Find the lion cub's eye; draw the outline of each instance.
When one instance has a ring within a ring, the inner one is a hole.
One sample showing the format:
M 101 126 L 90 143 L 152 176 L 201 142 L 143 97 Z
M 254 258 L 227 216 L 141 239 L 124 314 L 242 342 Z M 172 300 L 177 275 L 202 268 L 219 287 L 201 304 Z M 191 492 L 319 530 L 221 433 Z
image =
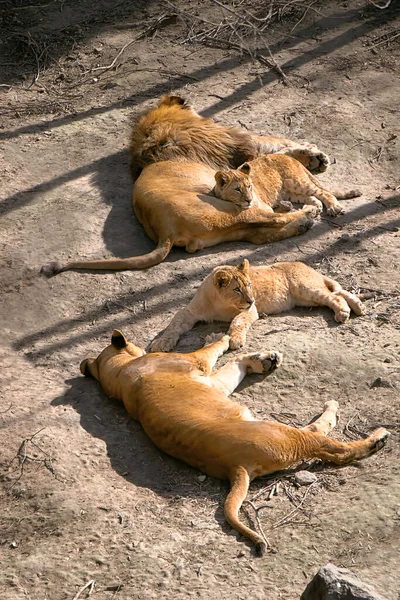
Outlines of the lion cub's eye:
M 251 191 L 252 189 L 252 185 L 250 185 L 252 184 L 248 185 L 248 190 Z
M 237 294 L 241 294 L 241 292 L 240 288 L 235 288 L 235 290 L 234 290 Z
M 240 193 L 241 191 L 240 187 L 236 187 L 235 189 L 235 193 L 236 192 Z

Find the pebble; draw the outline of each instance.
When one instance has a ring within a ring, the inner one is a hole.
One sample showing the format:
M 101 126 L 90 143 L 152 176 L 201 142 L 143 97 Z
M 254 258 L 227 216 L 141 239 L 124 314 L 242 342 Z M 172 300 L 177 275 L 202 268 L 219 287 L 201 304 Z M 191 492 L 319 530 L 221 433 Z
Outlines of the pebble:
M 391 383 L 387 380 L 382 378 L 383 377 L 378 377 L 370 384 L 370 388 L 382 387 L 386 388 L 390 388 L 392 387 Z
M 295 475 L 294 477 L 297 484 L 301 486 L 305 485 L 309 485 L 317 481 L 317 477 L 315 474 L 308 471 L 298 471 Z

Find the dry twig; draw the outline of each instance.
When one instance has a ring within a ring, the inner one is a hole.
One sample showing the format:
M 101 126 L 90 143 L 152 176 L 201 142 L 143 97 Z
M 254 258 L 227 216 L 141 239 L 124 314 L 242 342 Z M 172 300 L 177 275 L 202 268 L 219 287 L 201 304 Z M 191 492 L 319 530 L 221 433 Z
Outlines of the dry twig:
M 94 588 L 95 582 L 95 580 L 91 580 L 85 584 L 75 595 L 73 599 L 74 600 L 78 600 L 83 592 L 87 589 L 88 591 L 87 597 L 89 597 L 91 594 Z
M 275 529 L 281 526 L 289 523 L 296 517 L 298 513 L 302 508 L 309 493 L 312 488 L 318 484 L 318 481 L 310 484 L 300 501 L 292 511 L 277 521 L 272 525 L 272 529 Z
M 257 508 L 251 500 L 246 500 L 245 502 L 251 506 L 255 513 L 255 517 L 260 534 L 264 541 L 266 545 L 268 550 L 273 553 L 276 553 L 277 551 L 270 543 L 265 534 L 262 527 L 261 522 L 258 515 L 259 511 L 265 508 L 270 508 L 269 505 L 265 504 Z
M 28 462 L 42 463 L 54 476 L 54 470 L 52 464 L 54 459 L 34 441 L 34 438 L 46 428 L 42 428 L 31 436 L 22 440 L 16 455 L 12 460 L 10 464 L 10 468 L 14 460 L 18 460 L 19 466 L 19 473 L 10 488 L 11 490 L 17 482 L 21 479 L 24 473 L 25 464 Z M 29 444 L 33 445 L 43 456 L 42 457 L 28 454 Z

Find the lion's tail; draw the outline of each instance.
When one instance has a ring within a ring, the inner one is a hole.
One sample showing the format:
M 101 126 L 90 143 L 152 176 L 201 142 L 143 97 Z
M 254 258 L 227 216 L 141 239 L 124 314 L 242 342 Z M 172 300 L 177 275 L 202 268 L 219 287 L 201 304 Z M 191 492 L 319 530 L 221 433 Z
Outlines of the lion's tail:
M 240 522 L 239 517 L 239 511 L 242 504 L 246 497 L 249 486 L 249 475 L 246 469 L 241 466 L 237 466 L 230 474 L 231 489 L 225 501 L 224 510 L 225 517 L 228 523 L 237 531 L 246 538 L 250 539 L 255 546 L 256 552 L 260 556 L 264 554 L 266 549 L 266 544 L 262 537 L 254 531 Z
M 45 265 L 41 268 L 41 273 L 48 278 L 52 277 L 62 272 L 70 270 L 109 270 L 111 271 L 137 269 L 144 269 L 158 264 L 164 260 L 171 250 L 173 243 L 170 237 L 159 241 L 157 247 L 151 252 L 145 255 L 121 259 L 122 258 L 114 258 L 106 259 L 70 262 L 63 266 L 57 262 L 53 262 Z

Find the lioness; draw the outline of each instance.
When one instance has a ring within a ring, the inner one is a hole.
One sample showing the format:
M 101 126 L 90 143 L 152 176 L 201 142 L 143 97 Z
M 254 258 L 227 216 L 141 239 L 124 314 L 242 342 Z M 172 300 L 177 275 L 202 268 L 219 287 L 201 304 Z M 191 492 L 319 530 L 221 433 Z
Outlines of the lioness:
M 181 98 L 174 96 L 165 96 L 158 105 L 140 118 L 132 133 L 131 148 L 132 162 L 135 166 L 135 173 L 143 169 L 133 188 L 133 202 L 136 215 L 148 235 L 157 245 L 156 249 L 145 255 L 123 259 L 117 258 L 71 262 L 63 266 L 58 263 L 51 263 L 42 267 L 42 273 L 49 277 L 70 269 L 121 270 L 148 268 L 164 260 L 173 246 L 184 246 L 189 253 L 227 241 L 247 241 L 257 244 L 269 243 L 302 233 L 311 227 L 317 212 L 314 207 L 306 207 L 302 210 L 288 214 L 272 214 L 269 206 L 255 207 L 240 215 L 233 204 L 216 198 L 211 192 L 215 184 L 214 176 L 217 169 L 237 168 L 240 164 L 261 154 L 275 152 L 289 153 L 311 169 L 325 170 L 329 163 L 327 156 L 310 144 L 301 145 L 286 139 L 257 136 L 233 127 L 227 127 L 199 115 Z
M 167 352 L 174 347 L 183 333 L 191 329 L 199 321 L 231 321 L 228 333 L 230 337 L 230 349 L 236 349 L 245 345 L 247 332 L 251 326 L 259 317 L 259 313 L 272 314 L 283 312 L 297 306 L 329 306 L 334 312 L 336 321 L 342 323 L 349 319 L 351 308 L 357 316 L 363 314 L 362 302 L 353 294 L 342 289 L 340 284 L 301 262 L 286 262 L 276 263 L 270 266 L 250 266 L 247 259 L 237 266 L 217 266 L 204 280 L 188 305 L 177 312 L 165 330 L 151 343 L 151 352 Z
M 297 160 L 289 156 L 278 154 L 274 155 L 261 156 L 248 163 L 245 163 L 237 169 L 233 170 L 218 171 L 215 175 L 216 184 L 214 188 L 214 194 L 219 198 L 233 203 L 245 211 L 253 206 L 270 206 L 272 210 L 281 206 L 288 206 L 287 201 L 298 202 L 315 206 L 320 213 L 325 205 L 328 215 L 335 216 L 343 212 L 343 210 L 336 198 L 345 199 L 361 196 L 360 190 L 345 191 L 341 190 L 330 191 L 326 188 Z
M 266 550 L 266 544 L 261 536 L 239 521 L 239 510 L 246 497 L 250 480 L 287 467 L 303 459 L 318 458 L 338 464 L 344 464 L 369 456 L 384 446 L 389 434 L 384 428 L 378 429 L 367 439 L 345 443 L 330 440 L 326 435 L 336 424 L 337 401 L 326 402 L 322 416 L 308 426 L 298 429 L 275 422 L 256 421 L 247 408 L 227 398 L 248 373 L 267 373 L 279 366 L 282 360 L 281 353 L 273 351 L 239 355 L 231 359 L 226 365 L 212 373 L 216 360 L 229 348 L 229 336 L 224 337 L 191 354 L 146 354 L 143 349 L 127 341 L 121 332 L 114 330 L 110 345 L 96 358 L 87 358 L 80 364 L 81 373 L 99 380 L 106 394 L 122 401 L 129 414 L 140 422 L 149 437 L 161 450 L 203 471 L 211 476 L 230 480 L 231 486 L 224 508 L 226 519 L 239 533 L 252 541 L 259 556 Z

